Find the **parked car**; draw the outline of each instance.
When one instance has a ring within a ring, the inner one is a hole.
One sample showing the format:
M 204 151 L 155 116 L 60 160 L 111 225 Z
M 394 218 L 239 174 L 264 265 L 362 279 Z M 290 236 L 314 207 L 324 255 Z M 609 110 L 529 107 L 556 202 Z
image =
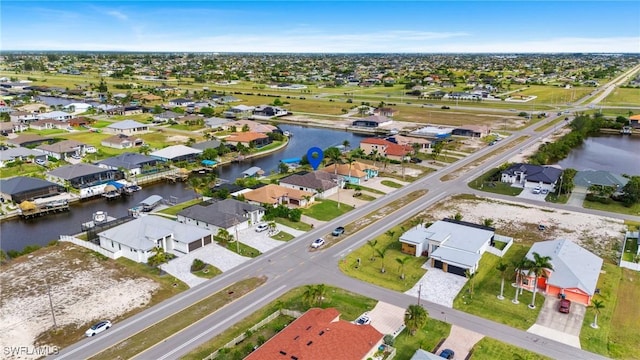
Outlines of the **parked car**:
M 73 154 L 72 156 L 71 154 L 71 158 L 78 160 L 82 159 L 81 158 L 81 156 L 77 154 Z
M 410 160 L 411 163 L 417 164 L 422 162 L 422 160 L 416 157 L 412 157 Z
M 446 359 L 453 359 L 455 354 L 453 350 L 449 349 L 445 349 L 441 351 L 439 356 Z
M 91 154 L 98 152 L 96 148 L 92 146 L 89 146 L 85 148 L 85 152 Z
M 450 109 L 450 107 L 445 105 L 440 108 L 442 109 Z
M 541 194 L 545 194 L 545 195 L 549 193 L 549 190 L 545 188 L 541 189 Z
M 559 312 L 567 314 L 570 312 L 571 301 L 567 299 L 561 299 L 560 302 L 559 308 Z
M 341 226 L 336 228 L 335 228 L 332 233 L 333 236 L 339 236 L 345 233 L 345 228 Z
M 35 159 L 35 163 L 39 165 L 44 166 L 46 165 L 46 161 L 42 159 Z
M 262 223 L 260 224 L 258 224 L 255 230 L 257 232 L 261 232 L 265 231 L 269 228 L 268 224 Z
M 85 332 L 85 336 L 90 337 L 100 333 L 107 330 L 108 329 L 112 326 L 112 323 L 108 320 L 104 320 L 106 321 L 101 321 L 95 324 Z
M 312 244 L 311 243 L 311 248 L 318 248 L 324 245 L 325 244 L 325 240 L 323 238 L 319 238 L 315 240 L 314 240 Z
M 540 194 L 541 192 L 541 187 L 535 187 L 534 189 L 533 187 L 532 193 L 535 194 Z
M 362 315 L 353 322 L 357 325 L 366 325 L 371 323 L 371 319 L 366 315 Z

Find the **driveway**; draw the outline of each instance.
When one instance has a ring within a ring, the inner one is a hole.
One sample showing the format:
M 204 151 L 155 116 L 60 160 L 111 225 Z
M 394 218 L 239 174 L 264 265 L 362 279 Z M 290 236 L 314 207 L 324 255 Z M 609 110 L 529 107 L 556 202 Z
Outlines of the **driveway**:
M 571 303 L 571 310 L 569 314 L 563 314 L 558 311 L 559 301 L 558 297 L 549 296 L 545 296 L 543 307 L 540 311 L 538 318 L 535 324 L 526 331 L 576 347 L 581 348 L 579 337 L 584 318 L 586 311 L 586 306 L 575 303 Z
M 373 309 L 367 314 L 371 320 L 371 325 L 382 334 L 390 334 L 395 337 L 405 328 L 404 321 L 405 309 L 391 304 L 379 301 Z
M 262 253 L 266 252 L 281 245 L 285 244 L 285 242 L 272 239 L 269 231 L 257 232 L 255 230 L 255 226 L 251 227 L 251 228 L 239 231 L 238 234 L 241 243 L 248 245 L 258 250 Z M 288 233 L 296 237 L 306 232 L 298 230 L 276 223 L 276 234 L 281 231 Z
M 521 198 L 533 200 L 544 202 L 546 202 L 546 198 L 547 194 L 535 194 L 533 193 L 531 188 L 524 188 L 523 191 L 516 197 Z
M 420 290 L 420 298 L 432 302 L 451 308 L 453 307 L 453 301 L 468 279 L 458 275 L 443 272 L 441 269 L 431 267 L 431 261 L 427 261 L 422 267 L 427 269 L 427 273 L 409 290 L 404 293 L 417 297 Z
M 438 354 L 445 349 L 450 349 L 454 351 L 454 359 L 466 359 L 470 351 L 479 340 L 481 340 L 484 336 L 480 334 L 452 324 L 450 333 L 446 340 L 441 345 L 435 353 Z
M 572 191 L 572 192 L 567 202 L 567 205 L 582 208 L 585 199 L 587 194 L 587 189 L 582 187 L 575 187 Z

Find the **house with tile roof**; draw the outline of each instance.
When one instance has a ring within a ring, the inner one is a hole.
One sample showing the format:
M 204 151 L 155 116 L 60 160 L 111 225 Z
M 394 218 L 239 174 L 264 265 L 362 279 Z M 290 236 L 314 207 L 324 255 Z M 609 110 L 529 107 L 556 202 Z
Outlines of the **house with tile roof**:
M 275 206 L 280 205 L 285 205 L 289 207 L 305 207 L 314 202 L 315 200 L 314 193 L 304 191 L 296 189 L 289 188 L 274 184 L 269 184 L 244 193 L 243 194 L 245 200 L 250 203 L 258 205 L 271 205 Z
M 202 150 L 196 149 L 183 145 L 172 145 L 164 148 L 150 153 L 149 155 L 160 160 L 165 161 L 195 161 L 202 152 Z
M 370 155 L 377 151 L 377 154 L 392 160 L 401 161 L 412 152 L 412 146 L 396 144 L 388 140 L 372 137 L 361 140 L 360 147 L 364 152 L 366 154 Z
M 241 230 L 247 229 L 254 224 L 261 222 L 264 215 L 264 207 L 232 199 L 225 199 L 218 201 L 212 200 L 186 208 L 177 214 L 177 221 L 198 226 L 211 231 L 216 234 L 219 229 L 224 229 L 234 234 L 236 229 Z
M 326 198 L 337 193 L 338 189 L 339 177 L 332 173 L 321 171 L 306 172 L 302 171 L 291 175 L 281 179 L 279 185 L 287 188 L 296 189 L 303 191 L 312 193 L 319 198 Z
M 247 131 L 249 132 L 240 132 L 234 133 L 225 138 L 227 144 L 235 146 L 242 144 L 247 147 L 261 147 L 269 144 L 270 140 L 268 136 L 262 133 Z
M 320 170 L 342 176 L 345 182 L 352 184 L 360 184 L 372 178 L 377 177 L 379 168 L 372 165 L 356 161 L 350 164 L 335 164 L 329 165 Z
M 546 166 L 518 163 L 517 163 L 510 166 L 501 173 L 501 182 L 514 184 L 516 186 L 520 186 L 526 189 L 538 187 L 545 188 L 551 192 L 555 191 L 555 187 L 559 180 L 562 174 L 562 170 L 553 166 Z
M 166 251 L 178 255 L 186 254 L 213 242 L 213 236 L 212 232 L 193 225 L 186 224 L 154 215 L 140 217 L 97 234 L 102 248 L 114 253 L 114 258 L 124 257 L 140 263 L 146 263 L 154 253 L 153 248 L 160 247 Z
M 312 308 L 290 324 L 277 334 L 247 356 L 244 360 L 324 360 L 328 359 L 357 360 L 372 358 L 382 343 L 383 334 L 370 325 L 359 325 L 340 319 L 340 313 L 334 308 L 323 309 Z
M 525 256 L 528 260 L 533 260 L 533 253 L 537 253 L 541 256 L 550 256 L 553 270 L 545 269 L 543 275 L 538 278 L 537 283 L 538 289 L 548 295 L 556 296 L 563 293 L 566 299 L 588 306 L 597 291 L 597 284 L 603 262 L 601 258 L 568 239 L 557 239 L 534 243 Z M 532 292 L 534 283 L 534 276 L 527 274 L 526 268 L 522 273 L 520 286 Z
M 119 135 L 114 135 L 101 140 L 101 145 L 107 147 L 119 149 L 124 149 L 144 145 L 144 140 L 140 138 L 132 136 L 128 136 L 124 134 L 117 134 Z

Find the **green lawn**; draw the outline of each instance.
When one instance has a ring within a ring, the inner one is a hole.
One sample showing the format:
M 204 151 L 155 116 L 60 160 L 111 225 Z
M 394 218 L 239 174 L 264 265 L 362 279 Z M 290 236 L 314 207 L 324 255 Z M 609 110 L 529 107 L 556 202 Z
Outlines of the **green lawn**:
M 513 187 L 507 183 L 503 183 L 499 181 L 491 181 L 490 179 L 493 174 L 497 171 L 497 167 L 488 171 L 481 175 L 477 178 L 468 183 L 468 186 L 474 189 L 479 190 L 486 192 L 495 193 L 504 195 L 515 196 L 519 195 L 523 190 L 522 188 Z
M 432 352 L 439 343 L 442 340 L 449 336 L 451 325 L 431 318 L 429 318 L 426 324 L 412 336 L 406 329 L 398 335 L 395 341 L 394 346 L 397 350 L 395 359 L 410 359 L 418 348 L 420 348 L 426 351 Z
M 353 209 L 353 207 L 343 203 L 339 204 L 335 201 L 325 199 L 320 201 L 308 208 L 303 210 L 303 214 L 315 219 L 323 221 L 328 221 L 343 215 Z
M 545 197 L 545 201 L 549 202 L 556 203 L 566 204 L 569 198 L 570 198 L 570 194 L 562 194 L 558 195 L 555 193 L 550 193 Z
M 275 218 L 274 220 L 275 222 L 292 228 L 297 230 L 304 231 L 309 231 L 313 228 L 312 227 L 311 225 L 303 222 L 294 222 L 288 219 L 284 218 Z
M 424 257 L 416 257 L 405 254 L 400 251 L 401 245 L 398 239 L 403 232 L 403 227 L 407 228 L 410 226 L 409 221 L 391 229 L 394 237 L 390 237 L 388 232 L 372 240 L 377 242 L 375 248 L 380 250 L 385 249 L 384 258 L 380 257 L 368 243 L 350 253 L 340 261 L 339 267 L 345 274 L 363 281 L 394 290 L 403 292 L 411 289 L 420 278 L 427 272 L 421 267 L 426 260 Z M 401 279 L 402 268 L 397 259 L 404 259 L 408 259 L 404 266 L 405 279 Z M 385 269 L 384 273 L 382 272 L 383 264 Z
M 229 250 L 243 256 L 254 258 L 262 254 L 260 251 L 252 247 L 241 242 L 242 239 L 240 239 L 240 242 L 230 242 L 225 245 L 220 243 L 221 246 L 223 246 Z
M 295 238 L 294 236 L 286 232 L 281 231 L 276 234 L 269 237 L 275 240 L 284 241 L 289 241 Z
M 200 130 L 204 128 L 204 126 L 198 125 L 179 124 L 175 124 L 170 126 L 171 129 L 181 130 L 188 131 L 195 131 Z
M 623 88 L 617 87 L 600 103 L 604 106 L 637 106 L 640 95 L 640 88 Z
M 640 203 L 636 203 L 630 207 L 625 206 L 620 202 L 615 201 L 610 204 L 603 204 L 599 202 L 584 200 L 583 205 L 584 208 L 594 209 L 604 211 L 630 215 L 636 216 L 640 216 Z
M 477 343 L 476 343 L 472 349 L 472 353 L 471 360 L 485 360 L 508 359 L 546 360 L 551 358 L 505 343 L 488 337 L 484 337 Z
M 209 264 L 206 264 L 205 268 L 201 270 L 193 272 L 192 273 L 193 275 L 204 278 L 209 279 L 210 279 L 222 273 L 222 271 L 214 266 Z
M 402 185 L 397 183 L 389 180 L 382 180 L 381 183 L 383 185 L 394 188 L 401 188 L 404 186 Z
M 640 323 L 640 308 L 637 303 L 637 299 L 640 298 L 640 273 L 628 269 L 624 269 L 612 264 L 605 263 L 598 281 L 598 287 L 601 293 L 593 298 L 603 301 L 604 308 L 600 310 L 598 318 L 599 329 L 593 329 L 590 325 L 594 319 L 595 312 L 592 307 L 588 307 L 580 335 L 581 344 L 583 349 L 618 359 L 628 359 L 637 358 L 640 349 L 638 344 L 638 323 Z
M 43 167 L 34 163 L 25 163 L 21 166 L 10 166 L 4 167 L 0 169 L 0 178 L 8 178 L 18 176 L 25 176 L 38 177 L 43 176 L 45 171 L 48 171 Z
M 198 204 L 202 202 L 202 199 L 194 199 L 187 201 L 170 207 L 157 212 L 169 215 L 177 215 L 177 213 L 191 206 Z
M 638 239 L 632 238 L 631 239 L 627 239 L 627 240 L 624 247 L 624 252 L 622 255 L 622 259 L 626 261 L 633 262 L 635 257 L 637 253 L 638 245 Z
M 536 310 L 529 309 L 527 305 L 531 302 L 532 292 L 525 291 L 519 297 L 519 304 L 514 304 L 510 301 L 514 298 L 515 288 L 511 286 L 513 279 L 513 270 L 509 269 L 505 276 L 504 300 L 498 300 L 496 296 L 500 294 L 501 275 L 495 268 L 501 258 L 486 252 L 481 259 L 478 272 L 475 278 L 474 292 L 472 298 L 469 294 L 470 280 L 462 289 L 454 301 L 454 308 L 466 312 L 510 326 L 520 329 L 525 330 L 535 323 L 540 309 L 544 301 L 544 296 L 536 294 Z M 515 243 L 503 257 L 502 262 L 509 264 L 513 261 L 524 257 L 529 248 Z

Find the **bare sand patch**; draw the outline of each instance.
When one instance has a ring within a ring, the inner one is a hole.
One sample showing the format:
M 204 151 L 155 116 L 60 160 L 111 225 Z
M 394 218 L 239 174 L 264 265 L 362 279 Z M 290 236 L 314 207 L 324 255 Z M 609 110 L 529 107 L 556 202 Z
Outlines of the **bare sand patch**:
M 168 136 L 166 141 L 168 142 L 179 143 L 186 143 L 189 139 L 189 137 L 188 136 L 180 135 L 170 135 L 172 136 Z
M 0 275 L 0 283 L 2 287 L 0 314 L 0 345 L 10 346 L 57 345 L 38 343 L 38 337 L 53 327 L 52 311 L 49 300 L 49 292 L 58 328 L 70 327 L 83 329 L 99 319 L 113 320 L 134 309 L 146 306 L 151 300 L 153 293 L 161 286 L 148 278 L 135 276 L 122 269 L 111 260 L 102 260 L 85 249 L 62 243 L 54 247 L 49 247 L 32 254 L 16 259 L 11 263 L 3 266 Z
M 434 221 L 453 216 L 457 213 L 461 214 L 464 221 L 481 224 L 486 219 L 491 219 L 498 234 L 514 237 L 515 242 L 529 243 L 560 238 L 568 239 L 575 242 L 602 257 L 611 257 L 623 239 L 626 228 L 622 220 L 606 217 L 550 208 L 542 206 L 527 205 L 488 198 L 474 197 L 465 195 L 451 197 L 443 200 L 420 214 L 427 221 Z M 543 231 L 538 230 L 538 224 L 544 224 L 547 228 Z

